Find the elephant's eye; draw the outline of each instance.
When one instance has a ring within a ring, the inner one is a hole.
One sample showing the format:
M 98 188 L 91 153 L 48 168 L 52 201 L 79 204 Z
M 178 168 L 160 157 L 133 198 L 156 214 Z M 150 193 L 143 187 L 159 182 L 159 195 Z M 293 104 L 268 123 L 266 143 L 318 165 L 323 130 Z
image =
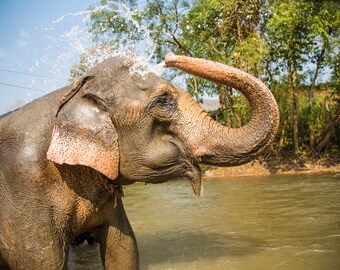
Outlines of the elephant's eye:
M 150 105 L 151 110 L 152 108 L 153 113 L 158 115 L 162 117 L 168 117 L 174 112 L 176 108 L 176 104 L 175 100 L 173 100 L 171 96 L 167 94 L 162 94 L 153 100 L 153 101 Z
M 171 104 L 173 101 L 169 95 L 165 94 L 164 94 L 160 96 L 155 100 L 156 105 L 161 106 L 166 106 L 171 105 Z

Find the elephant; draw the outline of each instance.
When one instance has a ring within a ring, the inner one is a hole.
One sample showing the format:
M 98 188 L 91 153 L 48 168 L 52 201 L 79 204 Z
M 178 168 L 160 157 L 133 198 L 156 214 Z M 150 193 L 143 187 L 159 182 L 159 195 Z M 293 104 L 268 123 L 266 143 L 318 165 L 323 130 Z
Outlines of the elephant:
M 69 86 L 50 93 L 0 118 L 0 258 L 10 269 L 67 269 L 69 246 L 76 237 L 88 232 L 94 235 L 100 246 L 100 255 L 105 269 L 139 269 L 139 258 L 136 239 L 124 209 L 122 187 L 136 182 L 159 183 L 175 179 L 186 179 L 190 181 L 195 194 L 200 195 L 202 187 L 202 174 L 199 163 L 220 166 L 234 166 L 248 162 L 258 156 L 271 142 L 276 135 L 279 123 L 279 115 L 276 102 L 270 90 L 258 79 L 240 70 L 214 61 L 169 53 L 165 58 L 165 66 L 178 69 L 196 76 L 237 89 L 247 97 L 252 109 L 252 118 L 245 126 L 235 129 L 226 127 L 212 119 L 190 96 L 186 91 L 153 73 L 149 73 L 143 76 L 130 72 L 134 60 L 121 56 L 113 57 L 99 64 Z

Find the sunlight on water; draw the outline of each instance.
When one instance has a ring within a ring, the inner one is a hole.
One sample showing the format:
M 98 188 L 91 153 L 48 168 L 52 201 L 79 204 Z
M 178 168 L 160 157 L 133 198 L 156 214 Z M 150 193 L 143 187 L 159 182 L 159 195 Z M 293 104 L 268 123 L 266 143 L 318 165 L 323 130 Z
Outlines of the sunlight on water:
M 163 269 L 232 269 L 241 270 L 258 269 L 299 270 L 303 269 L 318 270 L 340 269 L 340 177 L 332 175 L 319 175 L 315 176 L 282 176 L 210 181 L 205 182 L 205 195 L 200 198 L 194 196 L 188 183 L 184 182 L 172 182 L 156 185 L 145 185 L 137 184 L 126 187 L 126 198 L 124 199 L 127 212 L 138 241 L 142 269 L 158 270 Z M 91 247 L 82 246 L 72 250 L 72 256 L 78 260 L 76 265 L 74 259 L 70 263 L 72 269 L 98 269 L 100 262 L 98 250 Z M 80 258 L 88 259 L 82 265 Z M 92 253 L 90 262 L 88 252 Z

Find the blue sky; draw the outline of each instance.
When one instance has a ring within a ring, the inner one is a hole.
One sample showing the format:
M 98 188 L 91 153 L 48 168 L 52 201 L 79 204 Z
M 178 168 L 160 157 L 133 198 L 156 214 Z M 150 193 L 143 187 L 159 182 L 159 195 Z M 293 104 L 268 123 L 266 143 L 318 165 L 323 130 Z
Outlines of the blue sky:
M 74 35 L 82 36 L 81 31 L 86 31 L 86 24 L 83 22 L 84 16 L 78 15 L 80 11 L 86 11 L 89 6 L 97 4 L 100 0 L 60 0 L 56 1 L 48 0 L 11 0 L 7 1 L 3 0 L 0 5 L 0 115 L 51 91 L 68 84 L 69 72 L 70 67 L 76 63 L 81 51 L 80 45 L 78 44 L 79 38 L 74 38 Z M 14 87 L 12 86 L 21 86 L 22 88 Z

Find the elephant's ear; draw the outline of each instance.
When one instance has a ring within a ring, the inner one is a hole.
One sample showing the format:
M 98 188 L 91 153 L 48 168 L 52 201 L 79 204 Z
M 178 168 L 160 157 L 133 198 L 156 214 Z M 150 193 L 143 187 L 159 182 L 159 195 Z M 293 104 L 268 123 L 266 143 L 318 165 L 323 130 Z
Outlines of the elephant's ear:
M 107 112 L 98 102 L 93 96 L 78 97 L 77 93 L 81 88 L 86 86 L 91 78 L 85 77 L 76 84 L 63 98 L 58 112 L 56 118 L 51 141 L 47 154 L 47 158 L 52 161 L 59 164 L 65 163 L 71 165 L 84 165 L 92 168 L 98 171 L 113 180 L 117 178 L 119 165 L 119 158 L 118 137 L 114 126 Z

